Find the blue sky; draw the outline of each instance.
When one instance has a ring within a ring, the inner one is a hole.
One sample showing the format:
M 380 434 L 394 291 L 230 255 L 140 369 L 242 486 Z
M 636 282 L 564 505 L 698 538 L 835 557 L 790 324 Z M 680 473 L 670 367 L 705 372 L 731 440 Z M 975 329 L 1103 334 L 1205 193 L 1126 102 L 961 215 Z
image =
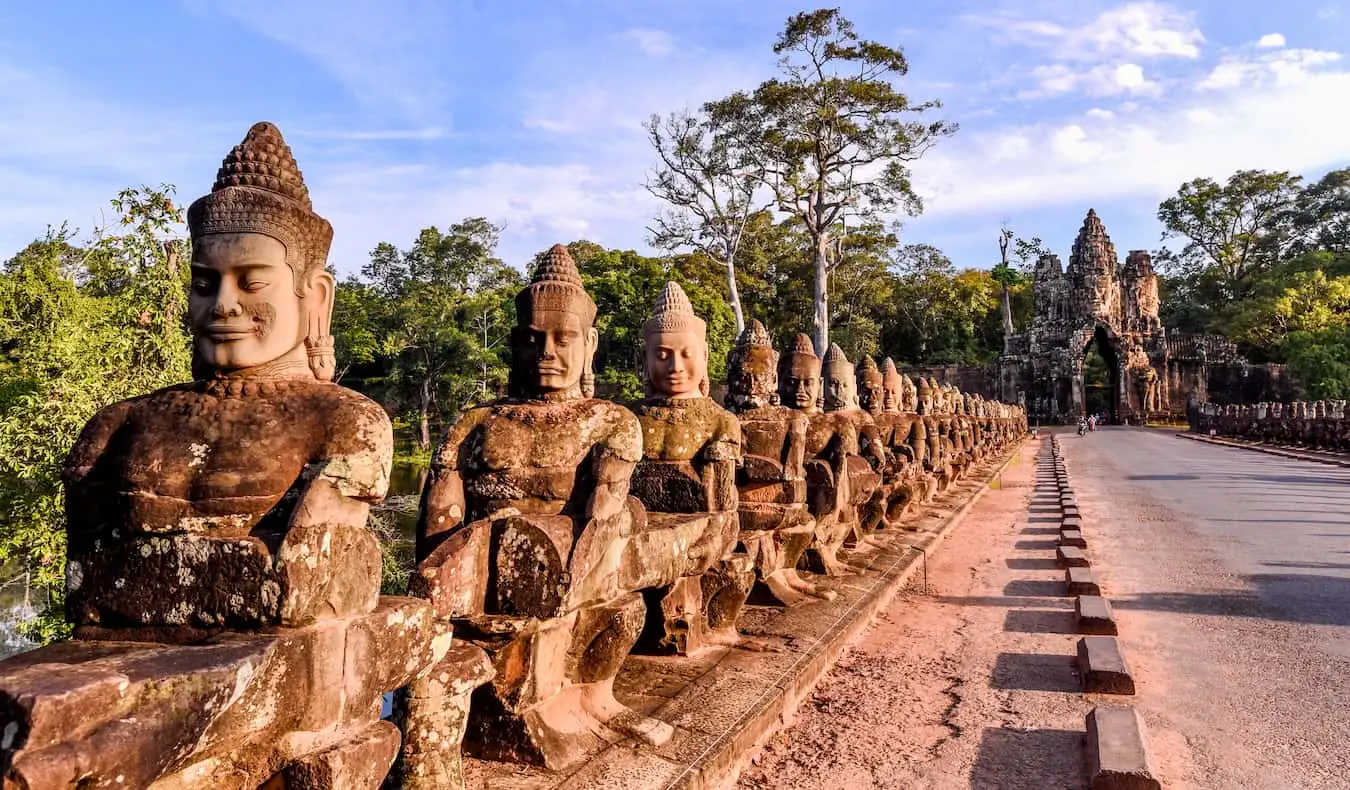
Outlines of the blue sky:
M 644 119 L 756 85 L 775 71 L 771 44 L 788 15 L 813 6 L 772 0 L 518 0 L 330 0 L 169 0 L 116 3 L 0 3 L 0 259 L 63 220 L 88 232 L 124 185 L 173 183 L 186 203 L 209 189 L 221 157 L 257 119 L 277 122 L 296 153 L 319 211 L 336 226 L 332 260 L 341 272 L 354 272 L 381 239 L 407 245 L 420 227 L 481 215 L 506 225 L 500 254 L 517 266 L 551 243 L 587 238 L 609 246 L 645 249 L 646 226 L 660 207 L 641 185 L 654 160 L 640 125 Z M 961 266 L 988 266 L 997 258 L 997 230 L 1004 221 L 1021 234 L 1040 236 L 1064 257 L 1088 207 L 1098 209 L 1119 250 L 1159 247 L 1156 205 L 1186 179 L 1226 176 L 1238 168 L 1287 169 L 1314 177 L 1350 162 L 1350 0 L 1221 0 L 1183 3 L 1034 0 L 861 0 L 840 5 L 863 36 L 904 48 L 912 70 L 899 85 L 915 99 L 940 98 L 943 116 L 962 126 L 912 168 L 927 211 L 904 224 L 903 241 L 937 244 Z

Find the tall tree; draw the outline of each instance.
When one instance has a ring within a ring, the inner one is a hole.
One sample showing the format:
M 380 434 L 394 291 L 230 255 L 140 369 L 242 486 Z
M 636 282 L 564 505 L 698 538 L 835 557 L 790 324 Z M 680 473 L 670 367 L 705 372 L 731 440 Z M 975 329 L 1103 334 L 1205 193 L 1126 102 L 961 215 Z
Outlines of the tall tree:
M 1301 177 L 1285 172 L 1243 170 L 1235 173 L 1222 185 L 1212 179 L 1198 178 L 1182 185 L 1175 196 L 1165 199 L 1158 208 L 1157 217 L 1164 226 L 1163 238 L 1182 237 L 1188 241 L 1175 259 L 1177 272 L 1188 277 L 1211 273 L 1220 284 L 1227 298 L 1241 298 L 1247 295 L 1259 274 L 1277 261 L 1295 238 L 1291 228 L 1291 210 L 1300 191 Z
M 650 193 L 671 205 L 671 209 L 656 218 L 649 230 L 653 246 L 669 250 L 692 249 L 700 251 L 724 267 L 730 304 L 738 333 L 746 327 L 739 289 L 735 261 L 750 218 L 768 204 L 755 198 L 759 180 L 736 135 L 717 125 L 705 112 L 697 116 L 684 111 L 663 118 L 653 114 L 645 127 L 661 162 L 645 185 Z
M 954 132 L 957 126 L 947 121 L 920 122 L 912 118 L 941 106 L 937 101 L 914 103 L 890 81 L 909 72 L 902 50 L 858 37 L 851 22 L 836 9 L 824 9 L 792 15 L 775 44 L 781 76 L 764 82 L 751 93 L 738 92 L 703 107 L 714 125 L 738 136 L 755 170 L 774 198 L 776 208 L 796 219 L 810 237 L 814 285 L 813 335 L 821 354 L 829 346 L 831 248 L 850 216 L 860 223 L 899 208 L 912 215 L 920 212 L 923 204 L 911 185 L 909 164 L 922 156 L 939 139 Z

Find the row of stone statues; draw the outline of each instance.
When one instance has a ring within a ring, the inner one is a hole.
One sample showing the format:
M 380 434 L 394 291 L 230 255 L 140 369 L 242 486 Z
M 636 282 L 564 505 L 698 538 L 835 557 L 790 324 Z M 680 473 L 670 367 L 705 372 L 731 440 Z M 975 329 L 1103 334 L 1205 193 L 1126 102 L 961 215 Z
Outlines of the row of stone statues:
M 1192 403 L 1188 408 L 1188 421 L 1193 432 L 1335 451 L 1350 451 L 1350 417 L 1345 400 L 1319 400 L 1310 402 L 1296 401 L 1290 403 L 1268 402 L 1244 405 L 1225 405 L 1209 403 Z
M 518 297 L 507 397 L 464 413 L 437 449 L 421 503 L 411 597 L 379 596 L 381 549 L 366 523 L 370 506 L 387 492 L 392 453 L 391 423 L 379 405 L 331 382 L 333 277 L 323 269 L 332 228 L 314 212 L 298 168 L 275 126 L 260 122 L 226 158 L 212 191 L 188 210 L 193 249 L 190 307 L 196 380 L 107 407 L 89 423 L 70 454 L 64 475 L 68 529 L 68 613 L 76 639 L 0 662 L 0 769 L 4 790 L 83 787 L 224 788 L 376 788 L 393 767 L 405 788 L 459 786 L 461 742 L 479 756 L 564 769 L 624 736 L 659 745 L 673 735 L 670 725 L 627 708 L 613 694 L 614 677 L 632 650 L 682 655 L 738 640 L 737 620 L 748 597 L 789 607 L 832 596 L 827 577 L 854 572 L 924 502 L 1026 431 L 1021 410 L 900 374 L 892 362 L 851 364 L 836 345 L 821 358 L 802 335 L 780 359 L 762 325 L 754 321 L 731 351 L 725 408 L 709 398 L 706 328 L 677 284 L 665 286 L 643 331 L 648 397 L 627 406 L 593 397 L 596 308 L 564 246 L 549 250 Z

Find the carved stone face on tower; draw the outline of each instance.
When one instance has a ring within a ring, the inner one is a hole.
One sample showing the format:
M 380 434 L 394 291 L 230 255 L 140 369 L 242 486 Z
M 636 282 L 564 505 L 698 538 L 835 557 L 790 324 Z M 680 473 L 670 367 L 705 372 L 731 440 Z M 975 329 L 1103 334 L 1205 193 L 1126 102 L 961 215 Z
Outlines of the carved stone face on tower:
M 274 363 L 277 368 L 309 366 L 314 377 L 327 381 L 333 374 L 332 339 L 329 334 L 335 279 L 323 269 L 333 230 L 327 221 L 314 214 L 307 189 L 289 149 L 275 126 L 265 121 L 254 125 L 223 161 L 211 193 L 192 203 L 187 216 L 193 242 L 192 283 L 189 300 L 189 318 L 194 338 L 194 372 L 200 379 L 214 373 L 227 375 Z
M 821 378 L 821 361 L 814 351 L 809 335 L 798 334 L 790 351 L 783 356 L 784 373 L 780 377 L 781 394 L 785 405 L 808 412 L 813 412 L 819 409 Z
M 825 391 L 824 404 L 826 411 L 858 408 L 857 384 L 854 368 L 837 345 L 832 344 L 823 362 L 823 375 Z
M 644 327 L 645 371 L 649 393 L 675 399 L 685 399 L 701 397 L 706 394 L 708 358 L 705 323 L 695 315 L 686 295 L 677 283 L 668 282 L 657 299 L 652 317 Z
M 584 289 L 574 262 L 563 245 L 555 245 L 539 263 L 532 281 L 516 298 L 517 322 L 511 336 L 513 359 L 511 388 L 513 396 L 558 399 L 589 397 L 592 358 L 598 341 L 598 334 L 593 325 L 596 311 L 594 303 Z
M 875 414 L 883 411 L 887 397 L 883 376 L 881 371 L 870 357 L 864 356 L 856 368 L 858 401 L 861 408 Z

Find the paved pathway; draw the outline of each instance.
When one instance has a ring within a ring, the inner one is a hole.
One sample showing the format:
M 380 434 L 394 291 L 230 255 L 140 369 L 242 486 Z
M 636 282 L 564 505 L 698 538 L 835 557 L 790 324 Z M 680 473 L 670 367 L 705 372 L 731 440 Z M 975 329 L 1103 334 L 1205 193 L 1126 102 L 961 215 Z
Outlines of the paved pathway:
M 1083 514 L 1092 565 L 1116 611 L 1122 648 L 1131 664 L 1139 694 L 1131 700 L 1145 718 L 1165 788 L 1350 788 L 1350 470 L 1187 441 L 1161 431 L 1105 429 L 1088 436 L 1062 435 L 1063 450 Z M 1082 788 L 1081 735 L 1084 714 L 1093 704 L 1121 699 L 1079 695 L 1071 660 L 1074 640 L 1070 599 L 1062 597 L 1062 571 L 1053 570 L 1053 519 L 1030 495 L 1031 452 L 1010 470 L 1005 488 L 987 495 L 930 562 L 930 595 L 916 589 L 902 596 L 802 706 L 796 724 L 773 739 L 758 763 L 743 774 L 741 788 Z
M 1122 644 L 1135 670 L 1141 708 L 1175 786 L 1214 788 L 1350 788 L 1350 513 L 1350 470 L 1179 439 L 1169 432 L 1108 429 L 1086 437 L 1062 436 L 1070 474 L 1078 492 L 1094 566 L 1118 614 Z

